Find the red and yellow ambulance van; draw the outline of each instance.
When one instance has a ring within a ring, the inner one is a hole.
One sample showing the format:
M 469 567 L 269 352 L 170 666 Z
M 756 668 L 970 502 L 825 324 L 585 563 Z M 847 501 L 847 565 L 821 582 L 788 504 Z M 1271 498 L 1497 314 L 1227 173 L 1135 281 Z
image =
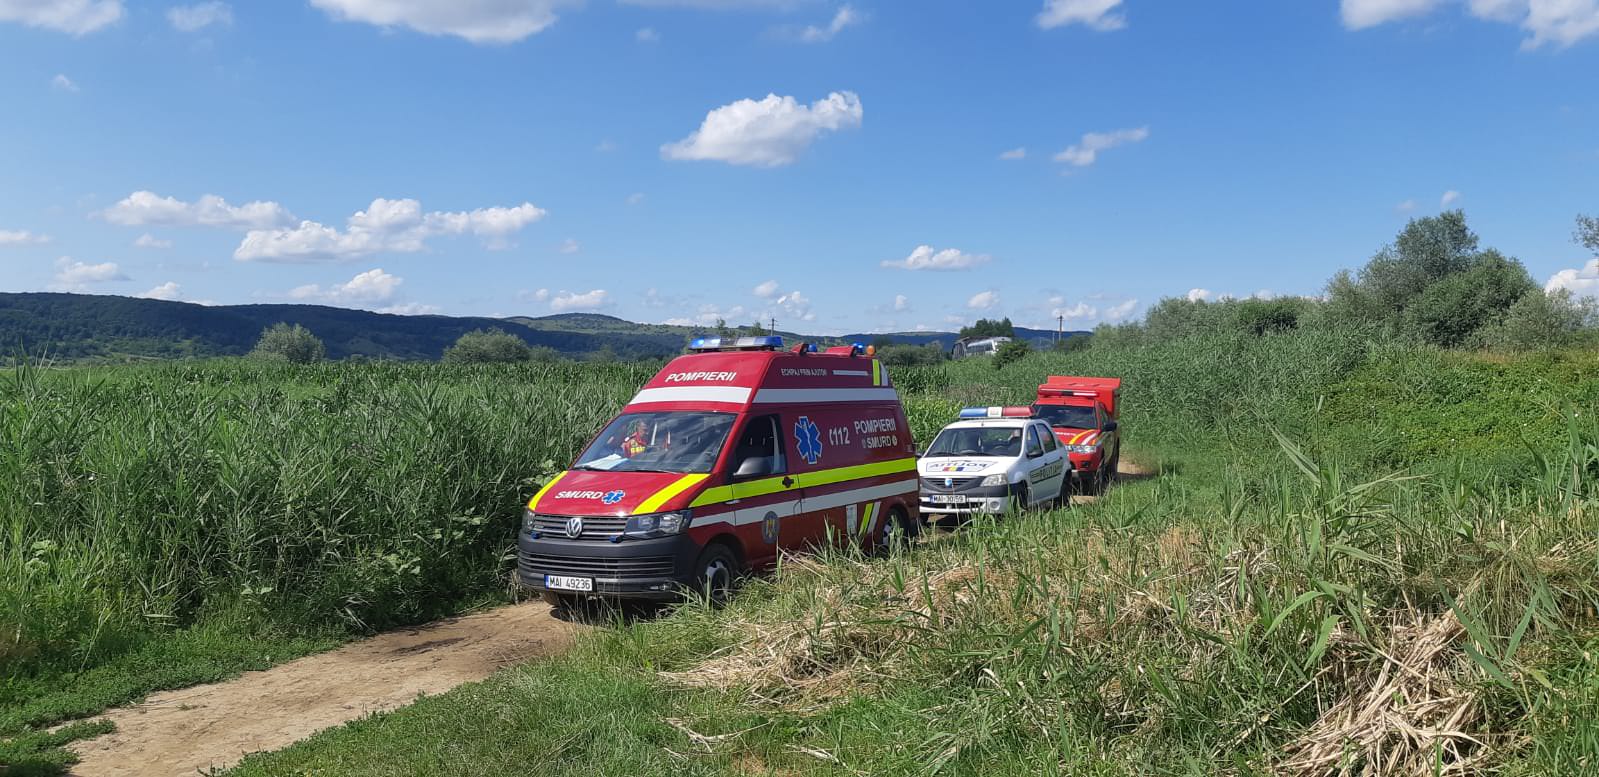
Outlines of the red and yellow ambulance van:
M 685 588 L 725 593 L 743 572 L 771 567 L 780 552 L 829 543 L 855 542 L 868 549 L 885 547 L 915 534 L 920 526 L 915 447 L 900 400 L 884 366 L 858 345 L 821 350 L 804 344 L 786 351 L 779 336 L 734 339 L 702 338 L 652 378 L 564 472 L 542 487 L 528 504 L 517 546 L 521 583 L 556 600 L 569 597 L 673 599 Z
M 1120 404 L 1122 381 L 1118 378 L 1067 376 L 1049 376 L 1045 383 L 1039 386 L 1033 410 L 1035 416 L 1048 422 L 1060 442 L 1068 450 L 1077 489 L 1091 493 L 1101 493 L 1115 477 L 1119 466 L 1120 439 L 1118 415 Z

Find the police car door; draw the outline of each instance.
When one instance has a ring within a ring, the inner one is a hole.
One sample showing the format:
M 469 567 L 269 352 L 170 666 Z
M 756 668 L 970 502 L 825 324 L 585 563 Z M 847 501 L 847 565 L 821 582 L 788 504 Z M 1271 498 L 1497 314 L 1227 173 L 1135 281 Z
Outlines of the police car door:
M 1052 451 L 1044 442 L 1046 437 L 1053 441 L 1053 435 L 1044 424 L 1031 423 L 1027 426 L 1024 450 L 1030 494 L 1035 503 L 1057 498 L 1060 492 L 1064 470 L 1061 460 L 1064 454 L 1056 445 Z

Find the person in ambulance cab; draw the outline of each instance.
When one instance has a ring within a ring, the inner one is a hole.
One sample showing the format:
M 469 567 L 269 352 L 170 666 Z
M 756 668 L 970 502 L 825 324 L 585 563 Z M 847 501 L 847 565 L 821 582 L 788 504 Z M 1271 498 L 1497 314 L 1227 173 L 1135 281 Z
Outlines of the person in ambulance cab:
M 629 433 L 621 444 L 621 455 L 626 458 L 632 458 L 642 454 L 649 450 L 648 431 L 645 423 L 641 420 L 633 422 Z

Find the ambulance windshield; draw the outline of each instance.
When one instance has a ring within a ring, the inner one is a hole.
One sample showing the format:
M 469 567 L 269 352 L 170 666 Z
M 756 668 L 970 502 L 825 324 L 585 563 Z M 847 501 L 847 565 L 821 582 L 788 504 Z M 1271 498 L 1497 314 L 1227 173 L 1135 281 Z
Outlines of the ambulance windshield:
M 1051 427 L 1058 427 L 1078 429 L 1098 429 L 1098 423 L 1094 409 L 1088 406 L 1039 404 L 1034 406 L 1035 415 L 1048 423 Z
M 983 427 L 945 428 L 937 437 L 923 457 L 950 456 L 981 456 L 1015 458 L 1021 454 L 1023 426 L 1017 425 L 1005 427 Z
M 623 414 L 613 421 L 578 458 L 573 469 L 631 472 L 710 473 L 735 420 L 735 414 L 703 412 L 651 412 Z

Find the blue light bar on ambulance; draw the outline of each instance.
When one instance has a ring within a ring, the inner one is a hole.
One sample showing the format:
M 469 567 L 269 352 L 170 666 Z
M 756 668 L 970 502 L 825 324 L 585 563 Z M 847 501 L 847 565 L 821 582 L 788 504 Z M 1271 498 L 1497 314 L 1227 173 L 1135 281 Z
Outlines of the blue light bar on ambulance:
M 959 419 L 1002 418 L 1028 418 L 1033 416 L 1032 407 L 1020 406 L 1018 407 L 974 407 L 962 409 L 959 414 Z
M 689 350 L 694 351 L 755 350 L 781 349 L 783 345 L 782 336 L 747 336 L 735 339 L 716 337 L 704 337 L 694 339 L 689 346 Z

